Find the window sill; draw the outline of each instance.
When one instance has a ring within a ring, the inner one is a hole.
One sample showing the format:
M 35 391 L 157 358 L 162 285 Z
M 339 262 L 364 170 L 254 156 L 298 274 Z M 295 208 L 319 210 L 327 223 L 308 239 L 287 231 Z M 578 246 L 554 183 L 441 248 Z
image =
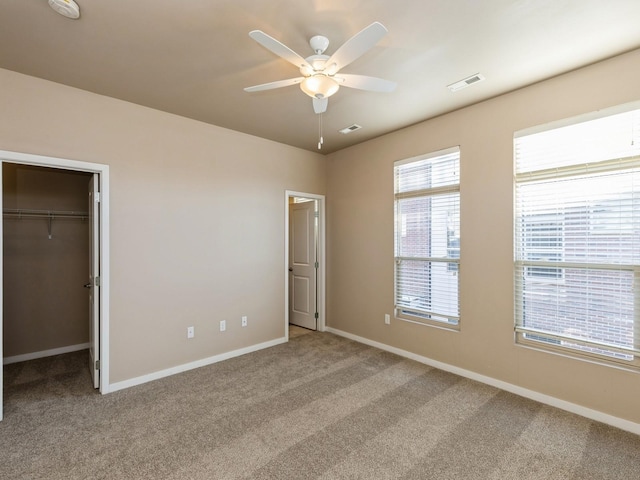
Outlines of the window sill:
M 435 328 L 448 331 L 456 332 L 460 332 L 460 323 L 455 324 L 432 320 L 415 317 L 407 315 L 398 315 L 397 312 L 394 316 L 395 319 L 409 323 Z
M 546 345 L 539 341 L 524 339 L 520 334 L 515 334 L 515 346 L 527 349 L 568 358 L 574 360 L 585 362 L 635 373 L 640 373 L 640 357 L 636 356 L 634 360 L 626 361 L 607 357 L 602 355 L 585 353 L 578 350 L 574 350 L 566 347 L 556 347 L 552 345 Z

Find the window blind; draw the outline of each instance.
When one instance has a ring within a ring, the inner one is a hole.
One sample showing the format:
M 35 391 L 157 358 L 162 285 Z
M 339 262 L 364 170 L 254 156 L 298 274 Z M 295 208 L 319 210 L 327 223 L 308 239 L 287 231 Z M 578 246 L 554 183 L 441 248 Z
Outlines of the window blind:
M 459 150 L 457 147 L 419 158 L 395 163 L 395 310 L 398 317 L 420 322 L 436 322 L 456 326 L 459 322 L 458 277 L 460 250 L 460 231 Z
M 514 139 L 516 180 L 515 211 L 515 328 L 520 340 L 626 362 L 633 361 L 640 350 L 640 110 L 633 110 L 523 136 Z

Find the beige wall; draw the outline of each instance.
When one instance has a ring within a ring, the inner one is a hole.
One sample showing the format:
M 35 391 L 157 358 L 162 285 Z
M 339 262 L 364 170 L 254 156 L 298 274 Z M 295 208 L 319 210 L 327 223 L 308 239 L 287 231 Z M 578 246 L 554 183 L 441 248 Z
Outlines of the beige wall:
M 117 382 L 284 336 L 284 235 L 285 189 L 320 194 L 325 194 L 325 159 L 320 155 L 27 76 L 0 69 L 0 149 L 110 165 L 111 194 L 111 269 L 110 382 Z M 195 338 L 187 341 L 186 328 L 195 325 Z M 240 316 L 248 315 L 249 327 L 240 329 Z M 218 326 L 221 319 L 227 320 L 227 331 L 220 334 Z
M 111 382 L 115 382 L 280 337 L 283 333 L 284 305 L 284 189 L 327 194 L 328 244 L 328 324 L 332 327 L 629 420 L 640 423 L 638 374 L 515 346 L 513 342 L 512 212 L 513 182 L 512 137 L 515 130 L 640 99 L 640 50 L 408 128 L 326 157 L 0 69 L 0 149 L 53 156 L 107 164 L 111 167 Z M 384 314 L 393 311 L 393 161 L 460 144 L 462 155 L 461 331 L 457 333 L 393 320 L 390 326 L 383 325 Z M 196 339 L 186 340 L 186 326 L 196 326 Z M 219 319 L 228 320 L 228 331 L 222 334 L 217 331 Z M 250 328 L 240 330 L 240 315 L 248 315 Z
M 3 355 L 7 357 L 86 343 L 89 341 L 88 292 L 83 286 L 88 280 L 89 252 L 89 235 L 87 219 L 54 219 L 51 224 L 51 240 L 47 218 L 7 216 L 3 222 L 3 322 Z M 14 209 L 87 212 L 88 174 L 5 163 L 2 170 L 3 190 L 3 208 Z
M 335 328 L 455 366 L 635 422 L 640 422 L 640 374 L 529 349 L 514 345 L 513 321 L 513 134 L 517 130 L 640 99 L 640 54 L 639 50 L 434 119 L 328 156 L 327 193 L 328 243 L 328 325 Z M 461 331 L 455 332 L 393 320 L 390 326 L 384 325 L 384 313 L 393 314 L 394 267 L 393 258 L 393 162 L 456 145 L 461 147 L 461 265 L 460 288 Z

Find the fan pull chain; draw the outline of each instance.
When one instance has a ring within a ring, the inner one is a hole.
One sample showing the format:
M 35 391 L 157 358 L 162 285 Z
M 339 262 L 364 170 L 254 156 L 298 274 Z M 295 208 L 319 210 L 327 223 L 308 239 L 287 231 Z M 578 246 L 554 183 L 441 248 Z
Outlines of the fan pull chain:
M 322 113 L 320 113 L 319 116 L 319 135 L 318 148 L 319 150 L 322 148 L 323 142 L 323 128 L 322 117 Z

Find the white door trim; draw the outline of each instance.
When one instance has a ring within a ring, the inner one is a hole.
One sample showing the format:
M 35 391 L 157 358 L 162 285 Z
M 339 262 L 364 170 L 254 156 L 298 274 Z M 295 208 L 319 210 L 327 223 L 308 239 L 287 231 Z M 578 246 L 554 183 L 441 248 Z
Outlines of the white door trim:
M 109 178 L 109 166 L 107 165 L 45 156 L 0 150 L 0 164 L 7 162 L 28 165 L 80 171 L 99 174 L 100 178 L 100 250 L 100 267 L 101 277 L 100 300 L 100 346 L 101 356 L 100 360 L 101 366 L 99 391 L 104 394 L 109 392 L 109 300 L 110 296 L 109 243 L 109 191 L 110 187 Z M 0 356 L 2 355 L 2 289 L 0 288 Z M 0 287 L 2 284 L 2 269 L 3 255 L 0 255 Z M 0 222 L 0 249 L 2 245 L 2 226 Z M 2 392 L 2 377 L 0 373 L 0 396 Z M 0 194 L 0 207 L 2 207 L 2 195 Z M 0 407 L 0 421 L 2 418 L 2 411 Z M 2 190 L 2 185 L 0 181 L 0 193 Z
M 284 238 L 285 242 L 284 257 L 284 265 L 283 269 L 285 281 L 285 297 L 284 301 L 285 313 L 285 321 L 284 325 L 285 337 L 288 342 L 289 338 L 288 334 L 289 314 L 289 274 L 288 270 L 289 266 L 289 199 L 292 197 L 302 197 L 316 200 L 318 203 L 318 242 L 319 266 L 317 288 L 317 301 L 319 313 L 317 324 L 317 330 L 323 333 L 326 329 L 326 228 L 325 205 L 325 196 L 309 193 L 286 190 L 285 193 L 285 227 Z

